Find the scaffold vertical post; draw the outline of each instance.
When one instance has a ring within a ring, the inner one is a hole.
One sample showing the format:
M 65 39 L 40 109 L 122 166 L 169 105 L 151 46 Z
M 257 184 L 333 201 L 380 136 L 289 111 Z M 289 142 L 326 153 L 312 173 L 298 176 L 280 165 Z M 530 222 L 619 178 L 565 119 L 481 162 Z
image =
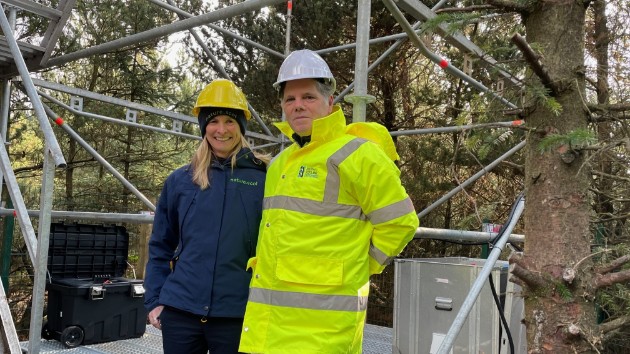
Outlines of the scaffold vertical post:
M 375 97 L 367 94 L 367 77 L 368 69 L 369 47 L 370 18 L 371 10 L 371 4 L 370 0 L 360 0 L 358 5 L 356 35 L 357 37 L 356 43 L 355 64 L 355 80 L 354 93 L 345 97 L 345 100 L 353 104 L 353 122 L 362 122 L 366 121 L 366 108 L 367 104 L 375 101 Z

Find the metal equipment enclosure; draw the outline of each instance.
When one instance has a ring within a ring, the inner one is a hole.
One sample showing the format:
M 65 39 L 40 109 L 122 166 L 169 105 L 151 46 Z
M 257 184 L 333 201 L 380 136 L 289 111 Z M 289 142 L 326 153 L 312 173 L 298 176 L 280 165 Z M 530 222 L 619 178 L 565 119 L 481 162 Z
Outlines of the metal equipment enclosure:
M 395 290 L 393 352 L 404 354 L 433 354 L 437 352 L 466 297 L 486 260 L 456 257 L 441 258 L 401 259 L 395 260 Z M 450 353 L 484 353 L 488 354 L 509 353 L 507 335 L 500 328 L 499 310 L 494 302 L 489 282 L 486 282 L 461 331 L 455 341 Z M 523 300 L 519 296 L 515 296 L 513 283 L 508 286 L 508 262 L 499 260 L 493 267 L 491 274 L 497 294 L 503 307 L 509 306 L 505 316 L 512 319 L 510 328 L 517 353 L 526 353 L 525 327 L 521 324 Z

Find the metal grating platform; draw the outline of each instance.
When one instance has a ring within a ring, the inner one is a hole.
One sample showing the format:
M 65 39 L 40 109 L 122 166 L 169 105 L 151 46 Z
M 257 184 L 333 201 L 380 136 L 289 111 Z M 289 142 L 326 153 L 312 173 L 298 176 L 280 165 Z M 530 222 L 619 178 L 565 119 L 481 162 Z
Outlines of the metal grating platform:
M 145 334 L 139 338 L 130 339 L 98 344 L 88 345 L 70 349 L 66 349 L 60 342 L 53 340 L 42 340 L 41 344 L 40 353 L 45 354 L 55 353 L 90 354 L 158 354 L 162 353 L 162 341 L 161 332 L 148 324 Z M 365 326 L 364 333 L 363 354 L 388 354 L 392 352 L 392 328 L 369 325 Z M 25 351 L 27 347 L 27 342 L 20 342 L 21 346 Z

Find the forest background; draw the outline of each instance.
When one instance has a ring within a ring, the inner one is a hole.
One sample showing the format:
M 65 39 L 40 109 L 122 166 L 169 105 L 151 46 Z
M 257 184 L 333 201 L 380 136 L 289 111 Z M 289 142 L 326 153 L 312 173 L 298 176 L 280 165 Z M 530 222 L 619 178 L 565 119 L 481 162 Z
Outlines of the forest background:
M 630 5 L 627 0 L 597 1 L 476 1 L 443 5 L 435 18 L 418 28 L 423 43 L 459 69 L 472 64 L 469 75 L 520 107 L 510 110 L 488 94 L 481 94 L 463 80 L 448 74 L 420 53 L 414 44 L 406 40 L 369 73 L 368 92 L 377 99 L 367 107 L 367 120 L 381 123 L 391 131 L 525 120 L 524 126 L 461 130 L 449 133 L 396 136 L 402 179 L 418 213 L 526 138 L 529 145 L 421 219 L 422 227 L 461 230 L 481 230 L 483 223 L 504 223 L 520 193 L 526 191 L 526 212 L 514 232 L 526 235 L 525 257 L 513 260 L 517 281 L 525 287 L 529 348 L 561 352 L 626 352 L 630 347 L 629 237 L 630 185 L 628 112 L 630 79 Z M 188 115 L 202 86 L 221 75 L 218 63 L 240 87 L 265 123 L 279 121 L 281 112 L 272 86 L 282 59 L 206 26 L 195 29 L 217 58 L 213 62 L 189 34 L 165 38 L 83 59 L 34 74 L 42 79 Z M 156 202 L 165 178 L 174 169 L 189 162 L 198 141 L 73 115 L 55 106 L 66 122 L 150 200 Z M 56 173 L 53 210 L 141 213 L 148 209 L 73 140 L 55 127 L 68 167 Z M 178 16 L 148 1 L 79 0 L 58 44 L 58 56 L 177 21 Z M 325 49 L 355 42 L 357 4 L 353 1 L 294 1 L 290 38 L 291 49 Z M 38 209 L 43 161 L 43 140 L 28 99 L 17 90 L 13 90 L 7 148 L 28 209 Z M 213 24 L 280 52 L 285 50 L 287 23 L 286 4 Z M 10 263 L 9 298 L 18 330 L 23 338 L 27 336 L 32 275 L 24 242 L 15 236 Z M 391 327 L 393 300 L 393 270 L 390 266 L 382 275 L 373 277 L 368 314 L 370 323 Z M 481 257 L 483 246 L 424 239 L 413 240 L 400 256 L 405 258 L 459 256 Z M 435 32 L 439 23 L 462 33 L 496 60 L 495 66 L 464 55 Z M 340 92 L 354 81 L 355 51 L 352 47 L 323 54 L 335 75 Z M 372 1 L 370 39 L 404 32 L 381 1 Z M 110 117 L 125 118 L 124 108 L 86 99 L 82 110 Z M 193 16 L 237 2 L 209 3 L 185 0 L 172 3 Z M 18 21 L 16 37 L 28 41 L 42 26 L 41 19 L 26 16 Z M 138 269 L 140 224 L 125 224 L 131 235 L 130 260 Z M 170 129 L 172 120 L 139 111 L 137 122 Z M 530 49 L 537 55 L 532 63 L 513 40 L 515 32 L 526 38 Z M 370 46 L 369 63 L 373 63 L 393 42 L 383 41 Z M 184 123 L 183 132 L 198 136 L 198 126 Z M 353 105 L 339 100 L 349 120 Z M 60 101 L 69 103 L 70 95 L 51 92 Z M 502 83 L 498 68 L 514 75 Z M 264 131 L 253 121 L 248 126 L 252 132 Z M 567 269 L 577 272 L 573 279 L 565 278 Z M 277 145 L 263 149 L 272 154 L 278 151 Z M 536 342 L 536 333 L 547 339 Z M 539 324 L 541 312 L 548 319 Z M 254 145 L 266 144 L 253 138 Z M 424 3 L 433 7 L 438 1 Z M 9 200 L 5 190 L 2 201 Z

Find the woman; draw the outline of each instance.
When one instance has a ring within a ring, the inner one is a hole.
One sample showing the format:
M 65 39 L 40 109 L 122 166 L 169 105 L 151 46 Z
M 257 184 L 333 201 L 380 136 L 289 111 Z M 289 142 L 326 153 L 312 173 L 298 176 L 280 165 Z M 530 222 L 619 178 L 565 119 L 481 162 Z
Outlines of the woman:
M 261 216 L 267 157 L 257 155 L 250 150 L 244 137 L 247 120 L 251 117 L 245 97 L 239 88 L 227 80 L 215 80 L 203 89 L 193 110 L 198 119 L 203 139 L 192 159 L 191 163 L 174 171 L 166 180 L 156 210 L 152 234 L 149 244 L 149 259 L 146 270 L 145 285 L 145 303 L 150 324 L 162 330 L 164 354 L 195 353 L 230 354 L 237 353 L 251 274 L 246 268 L 247 260 L 254 255 L 257 243 L 258 228 Z

